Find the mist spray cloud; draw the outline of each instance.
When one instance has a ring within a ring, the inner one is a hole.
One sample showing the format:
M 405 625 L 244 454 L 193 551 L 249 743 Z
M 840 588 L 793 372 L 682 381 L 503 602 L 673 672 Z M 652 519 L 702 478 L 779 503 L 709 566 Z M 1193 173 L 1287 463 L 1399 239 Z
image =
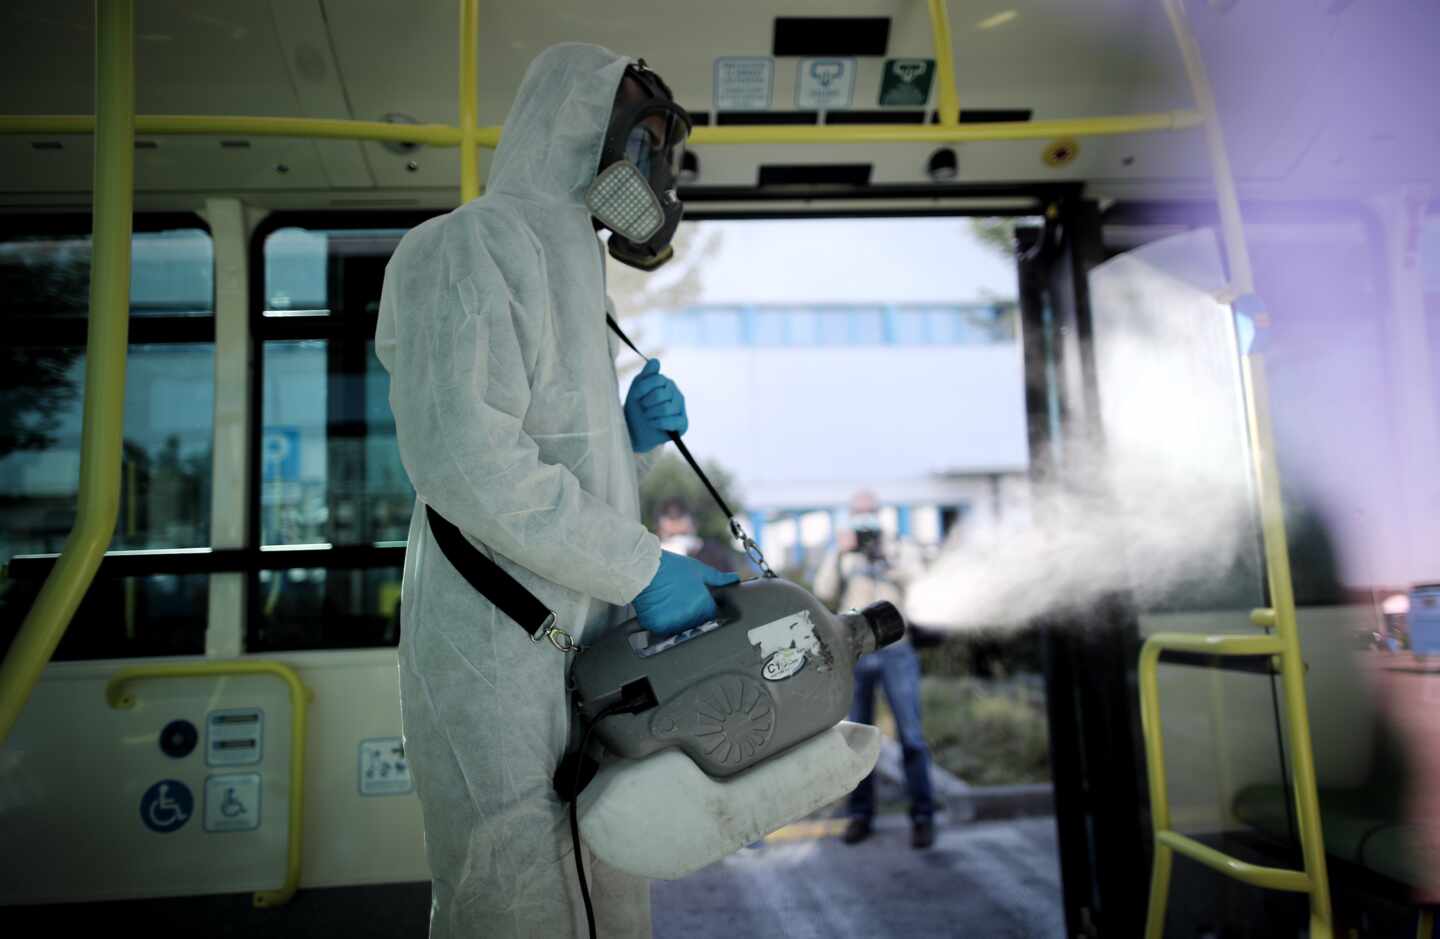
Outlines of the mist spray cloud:
M 1093 443 L 1066 441 L 1057 481 L 1032 484 L 1027 506 L 1011 506 L 997 527 L 959 530 L 925 577 L 911 587 L 906 611 L 913 622 L 956 631 L 1018 625 L 1043 614 L 1086 605 L 1105 593 L 1129 589 L 1142 607 L 1165 598 L 1182 585 L 1219 580 L 1234 571 L 1236 560 L 1256 551 L 1252 524 L 1249 460 L 1238 359 L 1229 308 L 1214 299 L 1212 285 L 1219 284 L 1219 261 L 1212 233 L 1198 232 L 1175 237 L 1110 261 L 1093 271 L 1090 281 L 1104 440 Z

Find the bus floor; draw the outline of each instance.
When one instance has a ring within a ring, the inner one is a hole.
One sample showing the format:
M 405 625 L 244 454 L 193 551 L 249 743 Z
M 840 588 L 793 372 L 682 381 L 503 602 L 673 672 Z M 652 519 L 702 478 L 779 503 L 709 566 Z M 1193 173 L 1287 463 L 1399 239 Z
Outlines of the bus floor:
M 1048 939 L 1065 935 L 1054 819 L 1046 817 L 937 826 L 936 845 L 922 852 L 910 848 L 908 820 L 895 814 L 878 818 L 874 835 L 862 844 L 847 847 L 835 836 L 840 824 L 832 819 L 796 826 L 679 881 L 656 882 L 652 889 L 654 939 L 727 939 L 736 935 L 760 939 L 830 939 L 962 935 L 1001 939 Z M 0 908 L 9 936 L 61 935 L 98 926 L 122 934 L 141 930 L 149 939 L 176 936 L 239 937 L 343 936 L 347 939 L 423 939 L 428 929 L 429 883 L 302 890 L 285 908 L 254 910 L 248 894 Z

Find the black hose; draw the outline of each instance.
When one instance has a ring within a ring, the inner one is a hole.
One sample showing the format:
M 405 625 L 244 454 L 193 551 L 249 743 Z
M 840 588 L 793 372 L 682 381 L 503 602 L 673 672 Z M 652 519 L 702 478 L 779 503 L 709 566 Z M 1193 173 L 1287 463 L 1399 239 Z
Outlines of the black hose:
M 570 823 L 575 862 L 581 893 L 585 908 L 589 937 L 595 939 L 597 935 L 593 904 L 588 887 L 583 861 L 578 821 L 578 790 L 583 769 L 583 754 L 589 738 L 591 725 L 586 726 L 579 753 L 580 758 L 576 760 L 576 767 L 569 809 Z
M 578 797 L 585 766 L 585 752 L 594 726 L 607 717 L 631 707 L 630 701 L 620 700 L 602 710 L 593 721 L 586 723 L 579 748 L 576 752 L 574 776 L 570 792 L 569 807 L 570 824 L 576 869 L 585 910 L 589 937 L 593 939 L 597 938 L 595 915 L 584 868 L 578 820 Z

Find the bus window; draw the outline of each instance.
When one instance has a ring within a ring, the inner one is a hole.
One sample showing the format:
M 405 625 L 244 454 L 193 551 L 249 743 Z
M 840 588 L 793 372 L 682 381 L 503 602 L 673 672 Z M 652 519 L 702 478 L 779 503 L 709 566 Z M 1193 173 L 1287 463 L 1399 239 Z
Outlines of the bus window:
M 385 265 L 408 226 L 354 228 L 282 226 L 260 233 L 265 276 L 256 330 L 261 389 L 258 496 L 259 539 L 262 546 L 329 545 L 358 549 L 405 543 L 415 494 L 401 464 L 388 402 L 388 378 L 374 353 L 373 339 Z M 256 573 L 247 647 L 250 651 L 395 645 L 401 568 L 377 555 L 359 567 L 268 569 Z
M 138 217 L 132 244 L 131 343 L 128 355 L 119 519 L 110 550 L 166 550 L 209 546 L 214 364 L 213 251 L 210 236 L 193 217 Z M 90 247 L 87 216 L 68 221 L 13 219 L 0 234 L 0 310 L 6 334 L 0 399 L 0 557 L 58 553 L 73 526 L 79 473 Z M 140 561 L 138 576 L 97 578 L 55 655 L 57 660 L 202 653 L 209 578 L 165 570 L 165 559 L 153 555 Z M 0 634 L 7 645 L 44 582 L 42 574 L 6 579 L 0 587 Z
M 249 648 L 270 651 L 308 649 L 395 646 L 398 639 L 401 568 L 388 566 L 368 569 L 320 568 L 298 568 L 263 570 L 258 573 L 256 601 L 260 608 L 255 619 L 257 627 L 251 635 Z

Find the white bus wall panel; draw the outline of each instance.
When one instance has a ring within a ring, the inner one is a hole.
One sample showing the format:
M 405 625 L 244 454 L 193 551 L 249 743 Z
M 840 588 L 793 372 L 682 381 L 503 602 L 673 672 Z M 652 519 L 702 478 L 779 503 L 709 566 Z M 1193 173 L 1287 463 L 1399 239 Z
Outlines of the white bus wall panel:
M 421 807 L 415 794 L 364 796 L 359 793 L 359 747 L 361 740 L 401 736 L 398 668 L 395 649 L 384 649 L 286 654 L 274 657 L 298 669 L 307 686 L 314 689 L 307 774 L 306 833 L 302 886 L 315 886 L 422 881 L 431 877 L 425 857 Z
M 172 679 L 141 681 L 132 686 L 137 702 L 132 709 L 110 709 L 105 698 L 106 679 L 129 661 L 51 665 L 0 754 L 0 839 L 7 847 L 0 855 L 0 903 L 32 903 L 203 894 L 278 888 L 285 872 L 291 711 L 285 686 L 274 678 Z M 212 775 L 259 772 L 262 782 L 259 828 L 246 832 L 206 832 L 203 824 L 205 780 Z M 244 766 L 208 767 L 205 750 L 206 715 L 212 710 L 258 707 L 264 714 L 264 739 L 259 763 Z M 152 785 L 170 779 L 187 787 L 193 798 L 188 820 L 169 833 L 152 832 L 141 820 L 142 797 Z M 200 733 L 195 749 L 179 760 L 165 754 L 158 744 L 162 728 L 175 719 L 188 720 Z
M 287 685 L 269 675 L 145 680 L 132 684 L 137 703 L 132 710 L 109 709 L 103 692 L 115 671 L 143 660 L 51 664 L 0 755 L 0 841 L 8 847 L 0 858 L 0 903 L 37 903 L 246 892 L 283 885 L 288 831 L 291 710 Z M 315 698 L 309 707 L 302 877 L 301 887 L 428 880 L 419 803 L 414 793 L 363 797 L 359 790 L 359 744 L 364 739 L 401 736 L 396 660 L 393 648 L 275 656 L 296 668 Z M 206 832 L 203 822 L 206 778 L 234 773 L 262 775 L 260 823 L 255 831 Z M 264 716 L 262 753 L 256 765 L 206 766 L 206 716 L 214 710 L 259 707 Z M 171 833 L 150 831 L 141 819 L 141 799 L 152 785 L 164 779 L 182 782 L 194 796 L 193 817 Z M 200 732 L 196 750 L 178 760 L 163 753 L 157 741 L 169 720 L 188 719 Z

